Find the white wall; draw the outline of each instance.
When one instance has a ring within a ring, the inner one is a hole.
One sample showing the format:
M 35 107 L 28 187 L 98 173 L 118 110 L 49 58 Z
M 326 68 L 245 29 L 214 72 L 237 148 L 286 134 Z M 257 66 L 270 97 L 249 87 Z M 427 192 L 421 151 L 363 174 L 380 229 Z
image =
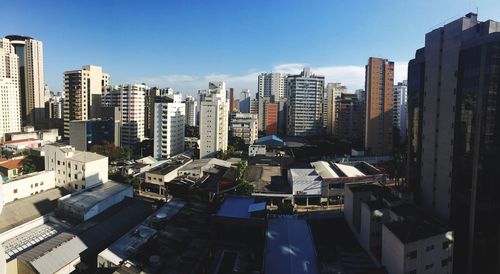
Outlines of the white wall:
M 55 171 L 41 171 L 28 176 L 22 176 L 18 177 L 13 180 L 5 182 L 2 187 L 3 187 L 3 191 L 4 201 L 6 203 L 33 195 L 53 188 L 55 187 Z
M 382 263 L 386 268 L 389 274 L 400 274 L 405 273 L 404 271 L 405 251 L 404 246 L 394 234 L 383 224 L 382 233 L 382 243 L 383 241 L 382 250 Z

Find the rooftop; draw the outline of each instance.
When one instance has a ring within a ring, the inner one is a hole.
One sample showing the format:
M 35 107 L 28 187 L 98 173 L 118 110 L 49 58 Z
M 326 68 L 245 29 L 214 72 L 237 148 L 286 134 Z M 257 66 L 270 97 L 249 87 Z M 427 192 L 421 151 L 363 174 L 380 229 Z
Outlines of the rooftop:
M 25 158 L 20 158 L 22 159 L 12 159 L 7 161 L 0 164 L 0 167 L 2 167 L 9 170 L 16 169 L 16 168 L 18 169 L 22 166 L 21 163 L 21 161 Z
M 316 162 L 312 162 L 311 164 L 319 175 L 324 179 L 334 178 L 338 178 L 339 176 L 331 167 L 329 163 L 325 161 L 318 161 Z
M 255 142 L 255 144 L 273 146 L 283 146 L 284 142 L 282 139 L 275 135 L 270 135 L 259 138 Z
M 292 194 L 315 195 L 321 195 L 322 180 L 320 176 L 316 172 L 315 170 L 311 168 L 304 169 L 300 169 L 289 169 L 290 174 L 292 182 Z
M 227 196 L 224 201 L 221 207 L 217 213 L 217 216 L 221 217 L 238 218 L 250 218 L 252 212 L 262 211 L 266 209 L 266 203 L 255 203 L 255 199 L 251 197 L 241 196 Z
M 65 189 L 55 188 L 31 196 L 8 203 L 3 208 L 2 213 L 0 216 L 0 234 L 8 230 L 30 221 L 47 214 L 53 211 L 57 204 L 57 199 L 68 193 Z
M 98 186 L 86 189 L 82 192 L 79 192 L 68 195 L 59 199 L 59 205 L 67 208 L 71 208 L 79 212 L 81 211 L 86 212 L 88 211 L 100 202 L 121 192 L 127 189 L 131 189 L 133 186 L 116 182 L 111 180 L 103 184 L 98 185 Z
M 444 234 L 448 232 L 445 228 L 435 223 L 422 220 L 407 220 L 400 222 L 395 222 L 384 224 L 402 243 L 408 243 L 413 242 L 435 236 Z
M 7 141 L 4 142 L 4 144 L 12 144 L 25 142 L 36 141 L 40 141 L 39 139 L 31 138 L 25 138 L 27 139 L 22 139 Z
M 312 236 L 308 225 L 305 220 L 289 218 L 279 218 L 268 220 L 268 227 L 266 233 L 266 246 L 264 254 L 264 273 L 286 273 L 297 274 L 301 273 L 308 274 L 319 273 L 319 268 L 316 259 L 316 252 Z
M 108 157 L 101 155 L 96 153 L 79 151 L 75 151 L 75 154 L 72 156 L 67 159 L 80 162 L 84 163 L 87 163 L 103 159 L 107 159 Z
M 217 165 L 226 167 L 230 167 L 231 163 L 226 161 L 215 158 L 210 158 L 206 159 L 202 159 L 194 160 L 180 169 L 180 171 L 184 171 L 196 169 L 207 168 Z

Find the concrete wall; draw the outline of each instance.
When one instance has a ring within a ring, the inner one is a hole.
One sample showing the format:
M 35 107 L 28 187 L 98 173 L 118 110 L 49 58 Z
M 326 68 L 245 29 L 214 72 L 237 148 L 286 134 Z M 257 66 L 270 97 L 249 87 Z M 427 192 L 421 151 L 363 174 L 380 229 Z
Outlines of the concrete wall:
M 383 243 L 382 248 L 382 263 L 386 268 L 388 274 L 398 274 L 407 273 L 404 271 L 405 267 L 405 255 L 406 257 L 404 246 L 394 234 L 384 225 L 382 229 L 382 239 Z
M 26 176 L 18 177 L 13 180 L 9 181 L 3 184 L 3 190 L 4 202 L 6 203 L 14 201 L 14 200 L 23 198 L 51 189 L 55 187 L 55 171 L 43 171 L 35 173 Z
M 87 139 L 86 135 L 87 127 L 87 122 L 85 121 L 72 121 L 69 123 L 70 139 L 70 145 L 81 151 L 86 151 L 87 149 Z

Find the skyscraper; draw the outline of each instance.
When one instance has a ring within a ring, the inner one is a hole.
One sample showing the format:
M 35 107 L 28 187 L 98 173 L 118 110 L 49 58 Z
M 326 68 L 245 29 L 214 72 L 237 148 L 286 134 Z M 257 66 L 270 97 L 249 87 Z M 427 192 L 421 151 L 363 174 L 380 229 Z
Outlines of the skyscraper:
M 191 96 L 187 96 L 185 100 L 185 121 L 186 125 L 191 126 L 193 127 L 197 125 L 197 102 L 195 98 Z
M 21 126 L 19 90 L 19 72 L 18 67 L 19 57 L 14 52 L 14 48 L 7 39 L 0 39 L 0 142 L 4 140 L 5 136 L 5 133 L 14 132 L 18 132 L 21 130 Z
M 163 89 L 158 88 L 156 87 L 152 87 L 146 92 L 145 115 L 145 136 L 149 138 L 154 138 L 154 132 L 153 134 L 154 124 L 154 109 L 155 109 L 154 105 L 157 99 L 157 97 L 160 97 Z
M 125 84 L 123 85 L 107 86 L 104 90 L 102 101 L 104 106 L 111 107 L 118 107 L 121 116 L 120 135 L 120 145 L 127 147 L 132 147 L 144 139 L 145 117 L 145 95 L 149 89 L 145 84 Z
M 498 157 L 500 150 L 500 115 L 498 111 L 500 70 L 500 23 L 490 20 L 483 22 L 477 21 L 477 14 L 470 13 L 465 16 L 436 29 L 426 34 L 425 47 L 416 51 L 415 58 L 410 61 L 408 70 L 409 134 L 409 167 L 408 182 L 412 188 L 416 190 L 416 197 L 419 204 L 444 222 L 448 223 L 454 231 L 454 273 L 497 273 L 500 269 L 500 199 L 500 186 L 497 179 Z
M 370 57 L 366 69 L 365 87 L 366 93 L 366 115 L 365 144 L 365 148 L 370 154 L 379 155 L 387 155 L 392 153 L 393 149 L 393 93 L 394 71 L 394 62 L 379 58 L 374 57 Z
M 327 83 L 327 89 L 326 102 L 325 102 L 327 110 L 325 114 L 326 120 L 326 129 L 328 135 L 334 135 L 335 126 L 336 110 L 335 101 L 336 103 L 337 98 L 340 98 L 342 94 L 347 92 L 347 87 L 339 83 Z
M 398 144 L 403 143 L 406 138 L 407 122 L 407 81 L 399 82 L 399 83 L 393 87 L 393 128 L 397 131 L 393 133 L 395 137 L 394 141 Z
M 311 73 L 309 68 L 304 68 L 300 75 L 288 75 L 287 82 L 288 107 L 287 134 L 293 136 L 310 136 L 320 134 L 322 129 L 322 109 L 324 86 L 324 76 L 317 76 Z
M 64 74 L 64 137 L 69 139 L 69 122 L 73 120 L 87 120 L 93 118 L 98 118 L 99 109 L 101 106 L 103 87 L 107 86 L 109 82 L 109 74 L 103 73 L 101 67 L 92 65 L 82 66 L 82 69 L 73 71 L 66 71 Z
M 45 110 L 44 79 L 43 52 L 43 43 L 27 36 L 11 35 L 6 37 L 14 47 L 15 53 L 19 58 L 18 66 L 20 87 L 21 118 L 24 123 L 38 126 L 38 123 L 46 120 Z
M 217 151 L 224 151 L 227 149 L 228 141 L 228 117 L 229 103 L 226 97 L 225 83 L 219 81 L 215 82 L 209 82 L 209 90 L 198 91 L 201 99 L 200 104 L 200 158 L 214 157 Z
M 274 97 L 274 100 L 278 100 L 287 96 L 286 91 L 286 82 L 287 74 L 281 73 L 261 73 L 258 77 L 258 97 Z
M 185 103 L 181 102 L 182 98 L 182 94 L 165 93 L 158 97 L 157 98 L 154 107 L 154 135 L 153 156 L 158 159 L 163 159 L 168 158 L 183 152 L 184 148 L 185 122 L 185 116 L 186 108 Z

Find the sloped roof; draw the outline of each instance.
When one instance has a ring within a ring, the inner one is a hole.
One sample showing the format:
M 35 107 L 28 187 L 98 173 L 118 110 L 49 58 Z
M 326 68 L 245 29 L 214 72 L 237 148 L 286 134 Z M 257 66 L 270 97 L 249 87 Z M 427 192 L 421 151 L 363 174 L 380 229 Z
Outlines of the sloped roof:
M 337 178 L 340 176 L 331 168 L 329 163 L 325 161 L 318 161 L 316 162 L 312 162 L 311 164 L 315 169 L 318 174 L 324 179 Z
M 272 145 L 283 145 L 284 143 L 284 141 L 277 136 L 275 135 L 269 135 L 260 138 L 256 140 L 255 144 Z

